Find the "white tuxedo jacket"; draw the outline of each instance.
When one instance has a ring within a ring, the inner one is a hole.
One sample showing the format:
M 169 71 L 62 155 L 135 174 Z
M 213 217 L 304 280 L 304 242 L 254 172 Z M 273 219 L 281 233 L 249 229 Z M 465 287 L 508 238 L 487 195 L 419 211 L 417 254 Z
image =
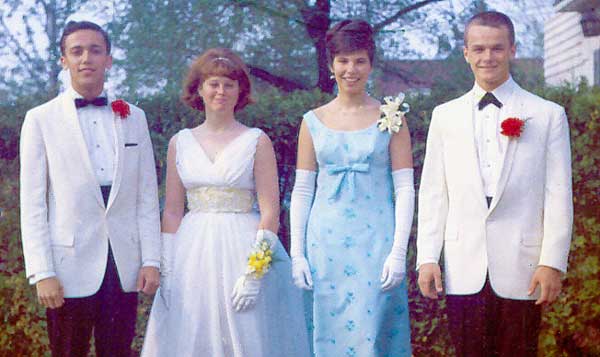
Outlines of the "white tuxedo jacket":
M 130 104 L 131 114 L 123 120 L 115 114 L 116 144 L 116 168 L 108 204 L 104 205 L 99 185 L 95 177 L 84 138 L 81 131 L 74 102 L 70 96 L 62 94 L 52 100 L 29 111 L 26 115 L 22 128 L 20 140 L 20 183 L 21 227 L 27 277 L 43 272 L 54 272 L 64 287 L 65 297 L 82 297 L 94 294 L 100 287 L 106 269 L 109 241 L 112 248 L 122 287 L 126 292 L 134 291 L 138 273 L 143 262 L 150 260 L 160 261 L 160 236 L 157 185 L 153 153 L 145 115 L 142 110 Z
M 510 117 L 529 118 L 520 137 L 511 138 L 501 135 L 505 149 L 495 197 L 488 209 L 484 192 L 477 153 L 473 123 L 474 105 L 472 92 L 434 108 L 428 137 L 419 195 L 417 254 L 417 267 L 424 263 L 439 262 L 443 247 L 446 294 L 474 294 L 482 289 L 488 272 L 493 290 L 501 297 L 513 299 L 536 299 L 540 291 L 529 297 L 527 292 L 533 273 L 540 264 L 566 272 L 571 236 L 573 214 L 572 201 L 570 145 L 567 118 L 562 107 L 532 94 L 515 85 L 515 92 L 503 111 Z

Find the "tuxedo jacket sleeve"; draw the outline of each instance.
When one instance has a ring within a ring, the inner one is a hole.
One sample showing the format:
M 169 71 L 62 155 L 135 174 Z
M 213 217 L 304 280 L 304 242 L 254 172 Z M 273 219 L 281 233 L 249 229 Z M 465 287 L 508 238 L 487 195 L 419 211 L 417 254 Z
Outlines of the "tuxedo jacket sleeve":
M 143 264 L 152 261 L 156 263 L 160 261 L 160 217 L 159 213 L 157 181 L 154 154 L 145 114 L 142 111 L 141 116 L 144 119 L 140 121 L 142 136 L 140 148 L 140 162 L 139 179 L 137 195 L 138 229 L 141 246 L 141 255 Z
M 54 268 L 48 220 L 48 167 L 43 135 L 35 115 L 35 109 L 27 113 L 22 127 L 20 139 L 20 200 L 21 230 L 27 278 L 42 272 L 54 272 Z
M 566 273 L 572 232 L 573 216 L 571 157 L 568 123 L 564 109 L 555 105 L 555 109 L 551 115 L 548 129 L 545 172 L 546 181 L 544 185 L 543 235 L 539 265 L 549 266 Z
M 443 143 L 440 125 L 439 109 L 436 107 L 433 112 L 427 138 L 426 151 L 419 188 L 418 209 L 418 216 L 417 269 L 423 264 L 430 263 L 438 263 L 443 246 L 446 220 L 448 212 L 448 192 L 445 173 L 445 165 L 443 155 Z

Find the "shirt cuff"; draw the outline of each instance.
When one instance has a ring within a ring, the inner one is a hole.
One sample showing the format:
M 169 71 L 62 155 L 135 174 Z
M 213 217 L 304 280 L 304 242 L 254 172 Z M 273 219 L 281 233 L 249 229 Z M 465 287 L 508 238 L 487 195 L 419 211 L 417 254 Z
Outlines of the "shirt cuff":
M 142 267 L 154 267 L 158 269 L 160 269 L 160 261 L 158 260 L 150 260 L 150 259 L 143 262 Z
M 54 272 L 46 271 L 47 272 L 43 272 L 35 274 L 29 277 L 29 283 L 30 285 L 34 285 L 38 282 L 45 279 L 53 277 L 57 276 L 56 275 Z
M 432 263 L 440 265 L 439 264 L 438 259 L 430 258 L 427 258 L 423 259 L 416 264 L 416 270 L 418 271 L 421 265 Z

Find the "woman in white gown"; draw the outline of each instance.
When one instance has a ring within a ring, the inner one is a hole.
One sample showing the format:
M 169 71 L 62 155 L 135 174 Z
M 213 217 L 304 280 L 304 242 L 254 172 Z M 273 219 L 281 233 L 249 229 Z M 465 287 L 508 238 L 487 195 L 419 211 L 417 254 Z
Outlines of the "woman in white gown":
M 183 100 L 192 107 L 206 112 L 206 120 L 194 129 L 182 129 L 170 140 L 167 159 L 166 198 L 162 221 L 163 243 L 162 282 L 153 304 L 141 356 L 202 356 L 213 357 L 310 356 L 309 347 L 301 293 L 292 286 L 290 260 L 276 236 L 279 218 L 279 194 L 275 155 L 269 138 L 259 129 L 246 127 L 235 119 L 234 114 L 250 102 L 250 84 L 246 67 L 238 56 L 228 49 L 209 49 L 192 64 L 184 88 Z M 269 271 L 261 278 L 248 273 L 248 258 L 259 240 L 267 241 L 273 252 L 273 261 Z M 186 197 L 188 211 L 184 216 Z

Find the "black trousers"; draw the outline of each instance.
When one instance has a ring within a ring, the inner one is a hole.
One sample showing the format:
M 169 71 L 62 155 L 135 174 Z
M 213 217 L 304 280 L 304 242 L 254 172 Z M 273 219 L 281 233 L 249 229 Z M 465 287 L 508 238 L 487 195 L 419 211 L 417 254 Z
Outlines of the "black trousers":
M 100 288 L 94 295 L 80 298 L 66 298 L 64 305 L 57 309 L 46 309 L 47 326 L 52 354 L 53 357 L 86 357 L 90 349 L 90 339 L 93 332 L 94 336 L 96 355 L 100 357 L 110 357 L 131 356 L 131 343 L 135 335 L 135 327 L 137 316 L 137 293 L 125 293 L 121 286 L 111 248 L 109 244 L 108 259 L 104 277 Z M 102 192 L 106 204 L 110 188 L 102 187 Z
M 447 295 L 447 309 L 449 321 L 450 334 L 455 348 L 457 357 L 480 357 L 494 356 L 511 357 L 515 356 L 524 357 L 537 357 L 538 336 L 540 327 L 541 313 L 540 306 L 535 305 L 534 301 L 505 299 L 497 296 L 492 289 L 489 280 L 486 279 L 485 287 L 478 293 L 471 295 Z

